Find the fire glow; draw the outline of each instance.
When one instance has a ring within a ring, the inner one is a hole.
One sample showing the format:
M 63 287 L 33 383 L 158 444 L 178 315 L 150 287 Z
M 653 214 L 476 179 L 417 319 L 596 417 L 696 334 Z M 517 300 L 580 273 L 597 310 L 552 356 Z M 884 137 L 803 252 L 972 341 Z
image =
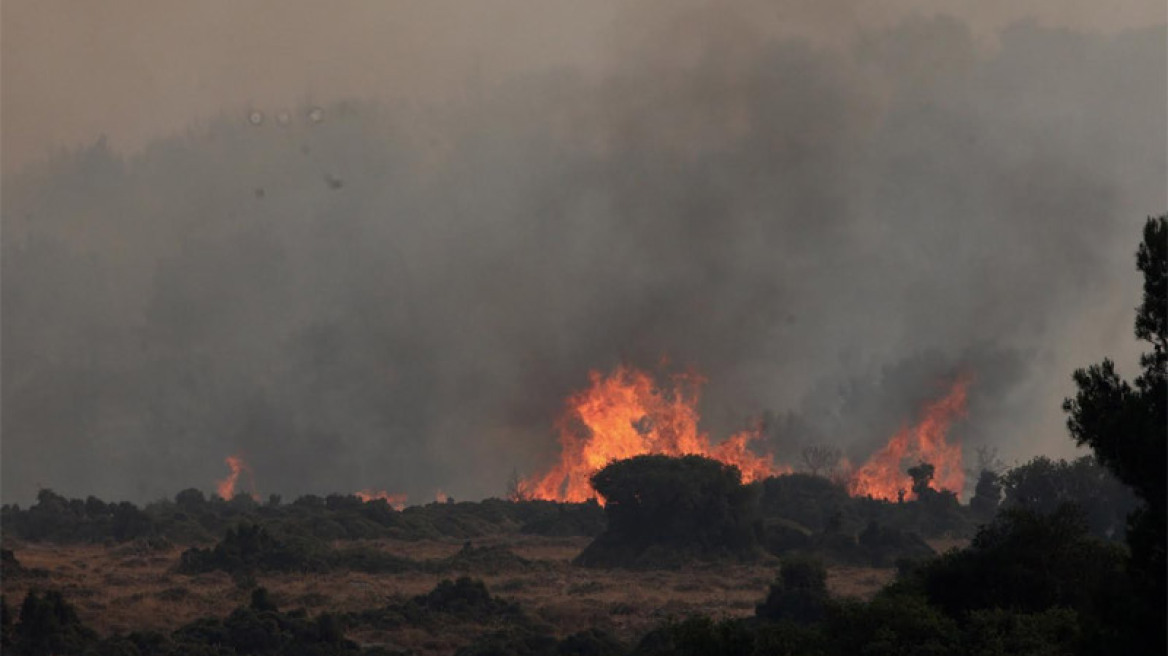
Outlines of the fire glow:
M 641 455 L 704 456 L 738 468 L 745 483 L 792 472 L 792 468 L 776 463 L 774 454 L 753 452 L 749 445 L 762 436 L 761 427 L 738 432 L 716 445 L 698 427 L 700 416 L 697 407 L 704 378 L 693 372 L 670 375 L 666 385 L 658 385 L 650 374 L 623 364 L 606 376 L 596 370 L 589 373 L 589 387 L 570 396 L 556 424 L 562 449 L 559 462 L 545 473 L 519 482 L 516 499 L 527 498 L 579 503 L 594 498 L 603 505 L 604 501 L 591 487 L 590 477 L 611 462 Z M 965 416 L 969 378 L 965 375 L 954 381 L 945 396 L 926 405 L 917 424 L 900 429 L 886 444 L 846 478 L 849 495 L 893 501 L 916 498 L 906 468 L 926 461 L 936 468 L 930 488 L 960 493 L 965 484 L 961 445 L 946 441 L 951 424 Z M 252 499 L 259 500 L 251 467 L 237 454 L 225 458 L 231 473 L 217 484 L 218 495 L 227 501 L 235 497 L 240 477 L 246 472 Z M 366 488 L 353 494 L 365 503 L 382 500 L 398 511 L 404 510 L 408 495 Z M 448 496 L 438 489 L 434 501 L 446 504 Z
M 906 500 L 916 497 L 911 491 L 911 479 L 905 472 L 905 468 L 920 462 L 927 462 L 935 466 L 935 475 L 930 487 L 936 490 L 948 490 L 959 494 L 965 485 L 965 476 L 962 467 L 962 452 L 960 444 L 949 444 L 946 437 L 952 423 L 966 415 L 967 390 L 970 379 L 964 376 L 958 378 L 944 397 L 927 405 L 917 425 L 901 429 L 885 446 L 870 457 L 867 462 L 853 473 L 848 488 L 852 496 L 866 496 L 895 502 L 903 495 Z
M 390 506 L 399 511 L 404 509 L 408 498 L 406 494 L 391 494 L 384 490 L 379 490 L 365 489 L 353 494 L 366 503 L 377 500 L 384 500 Z
M 240 455 L 227 456 L 225 461 L 230 470 L 229 475 L 224 479 L 217 482 L 217 492 L 220 498 L 227 500 L 233 499 L 236 493 L 236 485 L 241 474 L 246 472 L 251 488 L 250 496 L 258 502 L 258 495 L 256 491 L 254 476 L 252 471 Z
M 588 388 L 568 398 L 566 409 L 557 423 L 562 449 L 560 462 L 545 474 L 522 482 L 522 494 L 530 498 L 575 502 L 582 502 L 598 496 L 591 486 L 589 478 L 610 462 L 646 454 L 681 455 L 701 455 L 739 467 L 744 483 L 788 472 L 789 468 L 776 465 L 772 455 L 760 455 L 749 450 L 748 444 L 762 435 L 759 429 L 740 432 L 713 446 L 707 434 L 699 431 L 697 405 L 704 378 L 692 373 L 674 374 L 666 387 L 659 387 L 647 373 L 628 366 L 621 366 L 607 376 L 592 370 Z

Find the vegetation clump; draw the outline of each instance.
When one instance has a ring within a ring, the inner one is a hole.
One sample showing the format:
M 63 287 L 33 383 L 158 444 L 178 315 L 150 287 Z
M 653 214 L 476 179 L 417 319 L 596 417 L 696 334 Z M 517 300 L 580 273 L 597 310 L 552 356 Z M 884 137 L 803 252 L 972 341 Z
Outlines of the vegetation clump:
M 669 568 L 695 559 L 752 558 L 760 553 L 757 535 L 757 502 L 754 488 L 742 485 L 738 468 L 700 456 L 670 457 L 658 455 L 646 455 L 612 463 L 592 476 L 593 488 L 605 498 L 608 527 L 574 561 L 588 567 Z
M 496 574 L 503 571 L 520 570 L 530 568 L 534 562 L 516 555 L 505 546 L 497 545 L 482 546 L 476 547 L 468 540 L 458 552 L 436 564 L 443 569 L 453 570 L 474 571 L 486 574 Z
M 326 570 L 329 566 L 328 557 L 321 545 L 303 541 L 295 543 L 275 537 L 265 528 L 257 524 L 242 524 L 236 528 L 228 529 L 223 540 L 210 549 L 192 548 L 182 552 L 179 567 L 180 572 L 191 574 L 220 570 L 233 574 L 241 574 L 259 572 L 318 572 Z
M 790 559 L 782 563 L 778 579 L 770 586 L 766 599 L 756 607 L 756 614 L 759 618 L 776 621 L 784 620 L 804 624 L 820 621 L 824 616 L 829 598 L 826 583 L 827 571 L 821 562 L 809 559 Z
M 924 540 L 914 533 L 891 527 L 881 526 L 873 520 L 857 537 L 858 546 L 862 548 L 868 564 L 874 567 L 890 567 L 903 559 L 915 560 L 928 559 L 935 555 L 934 551 Z
M 287 504 L 274 494 L 263 505 L 244 494 L 227 501 L 216 496 L 209 498 L 197 489 L 181 490 L 173 500 L 161 500 L 140 508 L 128 502 L 108 504 L 92 496 L 85 500 L 67 499 L 47 489 L 39 492 L 36 504 L 26 509 L 7 504 L 0 508 L 0 523 L 6 536 L 33 542 L 78 543 L 167 541 L 186 544 L 211 542 L 242 522 L 262 525 L 270 532 L 328 541 L 387 538 L 405 540 L 454 538 L 463 540 L 514 532 L 553 536 L 595 536 L 604 530 L 605 516 L 602 508 L 594 502 L 578 504 L 539 500 L 517 500 L 487 499 L 480 502 L 447 503 L 408 507 L 399 512 L 381 498 L 366 502 L 353 495 L 302 496 Z
M 0 549 L 0 580 L 11 580 L 23 578 L 43 578 L 49 575 L 49 571 L 39 568 L 27 568 L 22 565 L 17 558 L 13 550 L 9 549 Z
M 463 576 L 455 580 L 445 579 L 428 593 L 416 596 L 402 603 L 390 604 L 381 608 L 352 613 L 346 616 L 350 624 L 370 626 L 383 629 L 391 629 L 403 626 L 417 626 L 435 629 L 456 620 L 480 624 L 491 624 L 526 625 L 529 621 L 517 604 L 492 596 L 482 581 Z
M 345 638 L 343 624 L 339 617 L 326 613 L 311 618 L 301 611 L 281 612 L 271 600 L 265 589 L 254 590 L 250 605 L 238 608 L 223 618 L 201 618 L 181 627 L 168 635 L 155 632 L 135 632 L 102 638 L 80 621 L 72 605 L 57 590 L 39 594 L 31 591 L 22 604 L 19 617 L 15 622 L 4 604 L 3 642 L 4 653 L 16 656 L 81 655 L 91 656 L 181 656 L 206 654 L 220 656 L 240 655 L 269 656 L 300 654 L 316 656 L 337 656 L 363 653 L 372 656 L 375 652 L 362 650 L 356 643 Z

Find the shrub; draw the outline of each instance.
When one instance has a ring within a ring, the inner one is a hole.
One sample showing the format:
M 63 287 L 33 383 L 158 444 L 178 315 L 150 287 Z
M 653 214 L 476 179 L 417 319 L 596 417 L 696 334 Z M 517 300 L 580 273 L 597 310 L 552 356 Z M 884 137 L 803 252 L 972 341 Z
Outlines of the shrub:
M 920 582 L 930 601 L 951 614 L 998 607 L 1027 612 L 1040 612 L 1055 606 L 1091 612 L 1106 598 L 1123 594 L 1117 585 L 1123 582 L 1123 551 L 1090 536 L 1081 514 L 1073 507 L 1065 506 L 1050 515 L 1044 515 L 1022 510 L 1003 510 L 992 524 L 982 527 L 969 549 L 951 552 L 919 569 Z
M 754 557 L 758 551 L 755 522 L 757 506 L 754 489 L 741 485 L 741 477 L 737 468 L 699 456 L 671 457 L 650 454 L 612 463 L 592 477 L 593 488 L 606 499 L 607 528 L 574 561 L 584 566 L 665 567 L 676 566 L 692 558 Z
M 786 518 L 815 531 L 822 531 L 826 526 L 829 518 L 849 506 L 851 500 L 845 488 L 825 478 L 808 474 L 788 474 L 762 480 L 761 487 L 760 508 L 763 516 Z
M 329 562 L 324 546 L 309 540 L 280 540 L 271 535 L 264 527 L 257 524 L 241 524 L 237 529 L 228 529 L 224 538 L 212 549 L 192 548 L 184 551 L 180 558 L 179 571 L 190 574 L 205 572 L 218 569 L 233 574 L 250 574 L 256 572 L 302 572 L 323 571 L 328 568 Z
M 526 568 L 531 565 L 531 561 L 518 556 L 505 546 L 497 545 L 475 547 L 468 540 L 457 553 L 435 564 L 436 569 L 449 570 L 469 570 L 489 574 Z
M 932 605 L 923 596 L 910 594 L 880 594 L 869 603 L 846 601 L 831 606 L 825 628 L 830 646 L 829 653 L 846 654 L 870 654 L 874 656 L 944 656 L 961 652 L 962 639 L 957 622 Z
M 875 522 L 871 522 L 857 537 L 858 544 L 862 549 L 869 563 L 874 567 L 890 567 L 902 560 L 917 560 L 930 558 L 935 555 L 934 550 L 922 539 L 913 533 L 890 527 L 883 527 Z
M 756 616 L 761 619 L 773 621 L 787 620 L 803 624 L 817 622 L 824 617 L 828 594 L 826 584 L 826 570 L 821 562 L 815 560 L 802 558 L 794 558 L 783 561 L 778 579 L 771 585 L 766 599 L 756 607 Z
M 692 617 L 679 622 L 670 622 L 660 628 L 650 632 L 643 637 L 632 653 L 636 656 L 704 656 L 714 654 L 733 656 L 754 654 L 758 635 L 750 626 L 738 620 L 725 620 L 718 622 L 706 617 Z
M 1068 502 L 1080 508 L 1091 532 L 1100 537 L 1122 541 L 1126 531 L 1126 518 L 1136 507 L 1138 502 L 1133 492 L 1091 456 L 1084 456 L 1073 461 L 1055 460 L 1040 456 L 1007 472 L 1002 478 L 1005 507 L 1027 509 L 1035 512 L 1050 514 Z
M 521 626 L 511 627 L 481 635 L 455 652 L 455 656 L 555 656 L 557 652 L 557 640 L 546 632 L 534 630 L 530 627 Z
M 998 508 L 1002 497 L 1002 484 L 1001 477 L 996 471 L 984 470 L 980 474 L 975 489 L 975 493 L 970 502 L 970 510 L 978 519 L 991 519 Z
M 54 654 L 64 654 L 81 653 L 87 645 L 97 641 L 96 633 L 81 623 L 72 605 L 68 604 L 60 592 L 51 590 L 41 595 L 34 591 L 27 594 L 21 606 L 19 621 L 13 627 L 11 640 L 13 653 L 35 656 Z
M 382 608 L 363 611 L 347 615 L 350 623 L 390 629 L 406 625 L 436 628 L 448 624 L 453 620 L 483 624 L 500 622 L 518 625 L 528 624 L 518 605 L 492 596 L 482 581 L 462 576 L 456 580 L 443 580 L 431 591 L 400 604 L 391 604 Z

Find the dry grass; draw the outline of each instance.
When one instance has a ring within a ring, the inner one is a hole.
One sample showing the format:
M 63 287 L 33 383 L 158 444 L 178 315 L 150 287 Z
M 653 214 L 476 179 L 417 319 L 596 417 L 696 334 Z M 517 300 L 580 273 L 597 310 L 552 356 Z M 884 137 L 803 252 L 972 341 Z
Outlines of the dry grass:
M 667 618 L 699 613 L 719 617 L 751 615 L 777 571 L 778 561 L 697 566 L 678 571 L 650 572 L 582 569 L 569 563 L 588 543 L 588 538 L 550 538 L 514 535 L 479 541 L 475 545 L 503 544 L 521 557 L 539 562 L 535 568 L 489 574 L 472 571 L 464 573 L 483 579 L 494 594 L 516 601 L 533 617 L 553 625 L 562 636 L 591 626 L 605 629 L 628 641 L 637 637 Z M 250 592 L 238 588 L 224 572 L 191 576 L 175 573 L 182 547 L 144 556 L 101 546 L 75 545 L 9 544 L 24 567 L 48 570 L 48 579 L 20 578 L 1 583 L 10 603 L 18 603 L 30 588 L 59 588 L 77 608 L 82 620 L 103 634 L 147 629 L 170 631 L 201 616 L 221 616 L 248 602 Z M 430 591 L 442 578 L 452 578 L 464 572 L 441 574 L 417 572 L 372 575 L 354 571 L 311 575 L 275 574 L 256 577 L 283 609 L 306 608 L 310 613 L 354 611 L 376 607 Z M 446 627 L 440 636 L 415 628 L 386 631 L 354 631 L 352 636 L 362 642 L 385 644 L 439 653 L 452 651 L 470 628 Z M 834 595 L 868 598 L 894 576 L 893 570 L 852 567 L 831 567 L 827 584 Z M 421 560 L 448 557 L 463 547 L 459 541 L 378 541 L 367 544 L 398 555 Z

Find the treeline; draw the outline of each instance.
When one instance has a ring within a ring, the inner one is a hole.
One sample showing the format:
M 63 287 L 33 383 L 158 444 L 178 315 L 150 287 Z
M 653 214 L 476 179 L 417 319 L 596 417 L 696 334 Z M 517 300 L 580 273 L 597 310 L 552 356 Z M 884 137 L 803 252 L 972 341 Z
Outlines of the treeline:
M 1114 540 L 1124 540 L 1127 515 L 1138 506 L 1135 494 L 1092 456 L 1084 456 L 1070 461 L 1039 456 L 1008 470 L 985 469 L 980 472 L 975 492 L 967 504 L 962 504 L 952 492 L 935 490 L 928 486 L 934 470 L 928 462 L 909 469 L 916 500 L 897 502 L 850 496 L 845 486 L 824 477 L 801 473 L 769 478 L 762 481 L 759 502 L 763 517 L 789 519 L 814 533 L 831 528 L 856 535 L 872 523 L 929 537 L 971 537 L 981 525 L 991 520 L 1000 508 L 1029 509 L 1048 513 L 1064 504 L 1075 504 L 1085 513 L 1090 531 L 1097 536 Z
M 97 498 L 69 499 L 44 489 L 29 509 L 7 504 L 0 511 L 0 527 L 8 538 L 61 543 L 90 542 L 162 541 L 187 545 L 212 543 L 244 524 L 262 526 L 271 535 L 302 542 L 388 538 L 412 540 L 442 538 L 468 539 L 513 532 L 551 536 L 598 536 L 609 525 L 603 509 L 596 503 L 575 504 L 536 500 L 434 503 L 397 510 L 382 500 L 364 501 L 352 495 L 304 496 L 285 504 L 277 495 L 262 504 L 243 494 L 228 501 L 188 488 L 170 499 L 139 507 L 129 502 L 107 503 Z M 830 559 L 891 566 L 888 545 L 902 545 L 893 551 L 920 551 L 920 537 L 969 537 L 1001 507 L 1049 512 L 1068 502 L 1082 509 L 1091 533 L 1112 540 L 1124 539 L 1127 515 L 1137 506 L 1135 495 L 1089 455 L 1072 461 L 1037 458 L 1001 474 L 984 470 L 971 503 L 962 505 L 953 494 L 928 488 L 928 463 L 913 469 L 918 473 L 917 500 L 896 502 L 849 496 L 844 486 L 821 476 L 803 473 L 772 477 L 748 486 L 749 491 L 736 502 L 765 550 L 778 555 L 794 549 L 814 549 Z M 706 493 L 695 480 L 675 482 L 697 499 Z M 689 527 L 685 535 L 704 534 L 708 529 Z M 859 547 L 875 542 L 883 545 L 875 551 Z M 616 488 L 602 492 L 608 498 L 621 494 Z
M 575 504 L 536 500 L 513 502 L 494 498 L 472 503 L 434 503 L 397 510 L 383 500 L 364 501 L 354 495 L 304 496 L 286 504 L 275 494 L 262 504 L 243 494 L 227 501 L 215 496 L 208 498 L 200 490 L 190 489 L 178 493 L 174 499 L 155 502 L 140 508 L 129 502 L 106 503 L 92 496 L 86 499 L 67 499 L 49 490 L 41 490 L 36 503 L 27 509 L 5 504 L 0 512 L 0 525 L 6 537 L 24 540 L 63 543 L 163 539 L 182 544 L 208 543 L 219 539 L 230 529 L 244 523 L 260 524 L 276 534 L 323 540 L 345 540 L 387 538 L 410 540 L 444 538 L 464 539 L 513 532 L 550 536 L 595 535 L 604 529 L 604 513 L 597 503 Z
M 1086 530 L 1097 538 L 1114 541 L 1124 538 L 1126 517 L 1137 506 L 1136 496 L 1089 456 L 1070 462 L 1037 458 L 1000 476 L 986 471 L 979 492 L 968 505 L 959 504 L 954 494 L 929 488 L 933 467 L 926 462 L 913 467 L 915 500 L 894 502 L 849 496 L 843 486 L 810 474 L 785 475 L 744 486 L 737 468 L 702 457 L 642 456 L 611 464 L 593 477 L 592 484 L 607 500 L 608 527 L 576 558 L 576 564 L 592 567 L 622 567 L 640 569 L 676 568 L 695 560 L 755 559 L 766 553 L 781 557 L 797 554 L 814 556 L 834 563 L 893 568 L 900 559 L 921 559 L 936 555 L 924 537 L 970 537 L 997 513 L 1026 510 L 1046 515 L 1068 506 L 1081 514 Z

